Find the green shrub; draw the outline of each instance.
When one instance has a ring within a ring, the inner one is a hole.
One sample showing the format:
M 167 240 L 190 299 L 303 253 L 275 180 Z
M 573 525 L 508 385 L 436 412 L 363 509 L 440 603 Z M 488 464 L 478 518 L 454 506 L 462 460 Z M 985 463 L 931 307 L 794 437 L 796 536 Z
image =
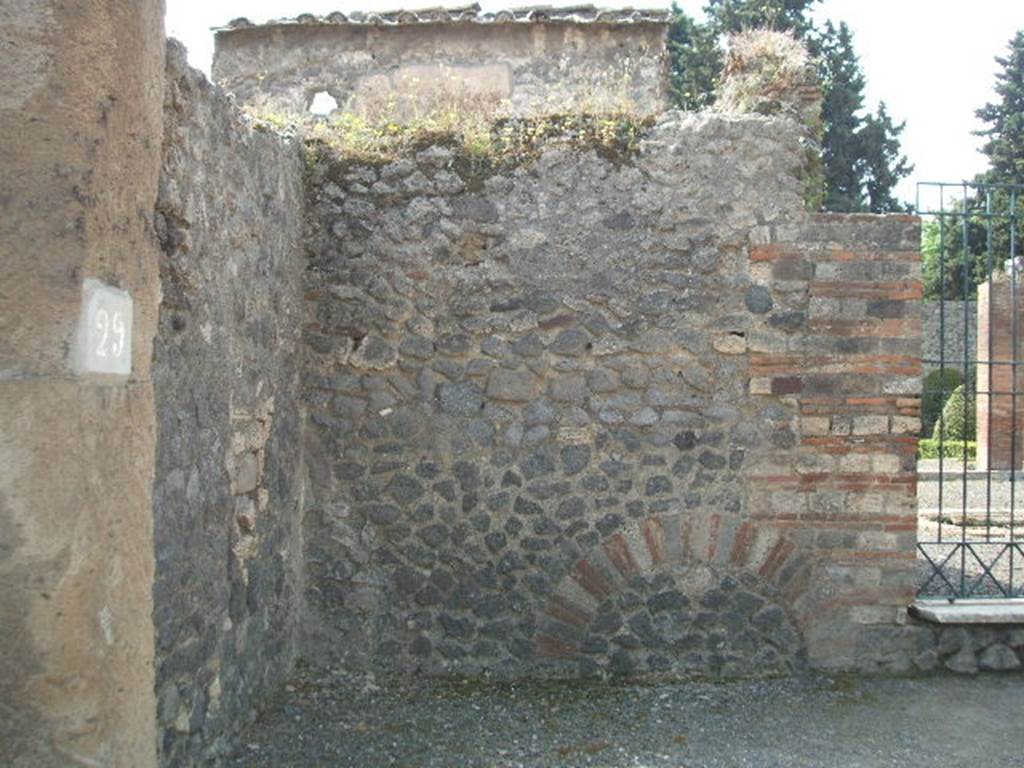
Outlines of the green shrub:
M 921 438 L 918 443 L 918 459 L 937 459 L 940 455 L 940 441 L 936 439 L 927 439 Z M 964 446 L 963 441 L 950 441 L 942 444 L 941 451 L 943 458 L 962 459 Z M 976 459 L 976 442 L 970 441 L 967 444 L 967 456 L 968 460 Z
M 965 390 L 965 384 L 960 384 L 950 395 L 943 408 L 941 415 L 934 428 L 932 437 L 937 440 L 941 437 L 946 441 L 972 441 L 976 439 L 975 408 L 974 398 L 967 398 Z
M 933 434 L 934 426 L 940 417 L 944 405 L 951 394 L 963 381 L 959 370 L 947 368 L 933 371 L 926 376 L 923 383 L 923 390 L 921 407 L 922 435 L 929 436 Z

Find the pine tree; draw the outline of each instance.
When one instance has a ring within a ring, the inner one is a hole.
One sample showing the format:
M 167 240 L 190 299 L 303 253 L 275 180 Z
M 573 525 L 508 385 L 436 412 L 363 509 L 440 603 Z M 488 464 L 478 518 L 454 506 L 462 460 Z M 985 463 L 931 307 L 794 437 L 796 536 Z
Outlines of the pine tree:
M 990 103 L 975 112 L 977 117 L 989 126 L 975 133 L 988 139 L 981 150 L 989 159 L 990 167 L 985 176 L 985 181 L 997 183 L 1024 184 L 1024 30 L 1020 30 L 1009 42 L 1009 55 L 995 58 L 1003 69 L 996 75 L 995 91 L 1001 100 L 997 103 Z
M 887 112 L 885 103 L 881 101 L 874 115 L 868 115 L 858 136 L 861 146 L 862 171 L 866 188 L 868 210 L 877 213 L 902 212 L 906 210 L 906 206 L 898 201 L 892 194 L 896 184 L 913 170 L 906 157 L 900 153 L 899 137 L 905 127 L 905 122 L 895 126 Z

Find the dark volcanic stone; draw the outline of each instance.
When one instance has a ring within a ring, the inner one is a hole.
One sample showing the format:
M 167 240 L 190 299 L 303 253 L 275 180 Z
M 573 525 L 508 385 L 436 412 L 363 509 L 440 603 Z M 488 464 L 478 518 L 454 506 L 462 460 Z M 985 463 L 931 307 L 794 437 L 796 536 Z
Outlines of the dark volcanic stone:
M 523 496 L 518 496 L 513 505 L 513 511 L 518 514 L 529 515 L 539 515 L 543 513 L 543 508 L 535 502 Z
M 746 306 L 749 311 L 755 314 L 761 315 L 765 314 L 771 310 L 773 306 L 773 302 L 771 294 L 765 287 L 758 285 L 753 285 L 748 288 L 744 296 L 744 301 Z
M 673 439 L 673 443 L 675 447 L 682 451 L 689 450 L 696 446 L 697 442 L 697 435 L 692 431 L 686 430 L 678 433 Z
M 677 611 L 682 610 L 689 606 L 689 600 L 682 592 L 676 591 L 665 591 L 652 596 L 647 601 L 647 607 L 651 612 L 670 611 Z
M 584 499 L 580 497 L 572 497 L 565 500 L 559 504 L 557 512 L 558 519 L 568 519 L 582 517 L 586 511 L 586 503 Z
M 447 635 L 457 639 L 467 639 L 471 637 L 473 633 L 473 622 L 467 618 L 458 618 L 446 613 L 442 613 L 439 617 L 439 622 Z
M 700 455 L 698 459 L 701 464 L 708 469 L 713 470 L 717 470 L 725 468 L 728 462 L 725 457 L 708 450 L 704 450 Z
M 576 329 L 567 329 L 560 332 L 552 342 L 549 347 L 549 351 L 555 354 L 567 356 L 574 356 L 582 354 L 586 349 L 589 342 L 589 336 L 583 331 Z
M 567 445 L 562 448 L 561 453 L 561 458 L 565 474 L 571 476 L 577 474 L 587 467 L 591 458 L 591 450 L 589 446 L 585 445 Z
M 645 489 L 645 495 L 650 496 L 661 495 L 671 493 L 673 488 L 671 480 L 666 476 L 651 476 L 647 481 Z
M 621 675 L 629 675 L 633 670 L 635 665 L 631 654 L 625 650 L 621 649 L 614 652 L 611 657 L 609 665 L 609 669 L 612 674 Z
M 463 382 L 455 384 L 443 384 L 439 386 L 437 400 L 442 413 L 464 416 L 475 415 L 484 407 L 484 397 L 481 389 L 471 382 Z
M 625 521 L 622 516 L 614 513 L 607 514 L 595 524 L 601 536 L 607 536 L 623 527 Z
M 471 491 L 477 489 L 480 484 L 480 475 L 479 468 L 475 463 L 464 461 L 457 461 L 452 468 L 452 472 L 463 491 Z
M 555 465 L 550 455 L 545 451 L 535 451 L 526 458 L 520 465 L 520 469 L 527 480 L 531 480 L 537 477 L 549 474 L 555 471 Z
M 421 529 L 417 532 L 417 536 L 428 546 L 436 548 L 444 544 L 448 537 L 448 531 L 447 527 L 441 524 L 434 524 Z
M 388 504 L 366 504 L 359 508 L 361 513 L 372 522 L 379 525 L 389 525 L 394 523 L 400 518 L 400 510 L 395 506 Z
M 388 494 L 395 501 L 400 504 L 406 505 L 411 504 L 417 500 L 423 493 L 423 487 L 421 483 L 413 477 L 401 474 L 395 474 L 385 489 Z
M 487 549 L 495 553 L 501 552 L 508 543 L 508 539 L 502 531 L 496 530 L 491 534 L 487 534 L 483 539 L 483 543 L 487 545 Z

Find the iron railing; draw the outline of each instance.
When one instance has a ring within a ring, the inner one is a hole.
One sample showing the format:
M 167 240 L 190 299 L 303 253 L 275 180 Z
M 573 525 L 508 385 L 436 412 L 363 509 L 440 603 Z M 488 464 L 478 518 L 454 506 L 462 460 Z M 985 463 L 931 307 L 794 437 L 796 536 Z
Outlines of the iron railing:
M 1024 597 L 1020 568 L 1024 565 L 1024 519 L 1017 507 L 1022 458 L 1021 425 L 1024 420 L 1024 374 L 1020 343 L 1024 326 L 1019 315 L 1024 266 L 1019 257 L 1020 221 L 1024 207 L 1024 186 L 959 183 L 920 183 L 917 190 L 917 211 L 925 220 L 923 243 L 926 316 L 938 314 L 938 337 L 931 346 L 938 354 L 924 356 L 925 382 L 922 418 L 935 424 L 933 434 L 923 434 L 918 476 L 920 597 L 963 599 Z

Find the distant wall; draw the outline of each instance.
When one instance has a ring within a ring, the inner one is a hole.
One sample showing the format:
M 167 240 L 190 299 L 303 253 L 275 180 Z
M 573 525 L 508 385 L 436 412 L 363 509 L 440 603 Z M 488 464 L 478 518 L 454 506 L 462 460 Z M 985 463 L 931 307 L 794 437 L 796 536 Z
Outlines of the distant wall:
M 197 765 L 226 750 L 230 738 L 254 713 L 254 708 L 289 674 L 300 602 L 296 584 L 301 553 L 299 530 L 303 477 L 298 355 L 301 323 L 303 168 L 298 145 L 250 128 L 221 92 L 185 64 L 185 50 L 174 42 L 169 48 L 165 105 L 166 127 L 156 224 L 161 243 L 160 274 L 163 295 L 152 364 L 157 410 L 157 450 L 154 506 L 157 573 L 153 594 L 157 644 L 156 683 L 162 766 Z
M 922 303 L 923 332 L 922 337 L 924 368 L 926 373 L 940 368 L 940 359 L 944 356 L 946 368 L 954 368 L 963 374 L 964 368 L 964 348 L 965 340 L 969 335 L 968 369 L 973 371 L 974 362 L 977 358 L 977 304 L 974 300 L 967 303 L 966 324 L 963 301 L 949 300 L 944 302 L 930 301 Z
M 305 381 L 310 420 L 306 449 L 312 482 L 305 531 L 307 582 L 306 651 L 320 658 L 414 670 L 538 674 L 658 672 L 735 675 L 786 672 L 808 663 L 830 668 L 907 668 L 911 639 L 901 617 L 913 593 L 915 534 L 914 472 L 920 366 L 918 223 L 914 217 L 809 216 L 803 212 L 800 130 L 785 119 L 665 113 L 633 156 L 612 158 L 582 148 L 552 148 L 518 169 L 479 174 L 441 146 L 377 167 L 323 157 L 311 173 Z
M 1024 430 L 1024 409 L 1018 408 L 1016 393 L 1020 391 L 1022 376 L 1016 364 L 1021 358 L 1019 328 L 1024 325 L 1016 295 L 1017 289 L 1010 275 L 992 275 L 986 283 L 978 286 L 977 322 L 980 338 L 973 344 L 977 351 L 972 357 L 979 361 L 975 384 L 976 433 L 978 438 L 976 469 L 982 470 L 1021 470 L 1024 458 L 1024 442 L 1021 435 Z
M 612 108 L 629 106 L 634 113 L 653 114 L 667 107 L 666 25 L 662 23 L 613 24 L 552 22 L 527 23 L 443 23 L 382 26 L 346 23 L 271 24 L 217 31 L 213 80 L 237 96 L 242 103 L 272 112 L 306 114 L 315 93 L 326 91 L 349 110 L 380 109 L 407 117 L 415 111 L 426 112 L 437 105 L 465 99 L 471 104 L 507 101 L 511 114 L 521 116 L 565 111 L 582 106 Z

